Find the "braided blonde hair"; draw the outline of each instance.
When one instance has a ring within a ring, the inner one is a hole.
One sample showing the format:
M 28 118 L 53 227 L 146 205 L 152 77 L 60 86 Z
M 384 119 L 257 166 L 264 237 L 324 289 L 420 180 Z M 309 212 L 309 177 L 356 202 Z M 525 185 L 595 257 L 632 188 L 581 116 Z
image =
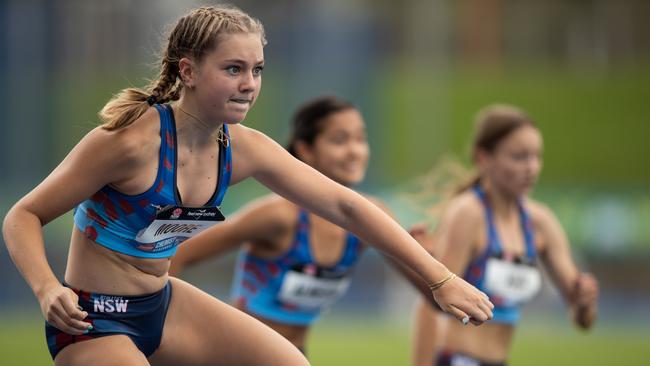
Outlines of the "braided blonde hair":
M 208 53 L 217 47 L 221 36 L 225 34 L 250 33 L 259 34 L 263 46 L 267 44 L 263 26 L 259 20 L 252 17 L 236 7 L 223 5 L 215 7 L 201 7 L 193 10 L 179 19 L 168 38 L 162 54 L 159 76 L 144 89 L 136 88 L 126 88 L 112 98 L 98 114 L 103 122 L 102 127 L 107 130 L 115 130 L 128 126 L 143 114 L 153 103 L 163 103 L 179 100 L 183 85 L 180 78 L 179 61 L 184 57 L 190 57 L 198 62 Z

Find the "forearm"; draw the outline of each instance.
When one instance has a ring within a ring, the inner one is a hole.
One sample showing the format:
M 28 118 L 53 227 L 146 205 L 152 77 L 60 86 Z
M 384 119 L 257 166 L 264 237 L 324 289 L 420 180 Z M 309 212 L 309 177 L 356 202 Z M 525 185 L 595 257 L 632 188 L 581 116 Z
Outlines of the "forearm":
M 445 277 L 448 272 L 447 268 L 435 259 L 414 239 L 399 225 L 380 209 L 356 193 L 346 195 L 339 205 L 342 219 L 338 224 L 360 237 L 363 241 L 372 245 L 377 249 L 398 261 L 402 266 L 415 272 L 427 283 L 434 283 Z
M 14 263 L 34 293 L 37 297 L 46 288 L 50 286 L 59 284 L 59 280 L 57 279 L 47 261 L 44 245 L 41 222 L 36 216 L 26 211 L 14 208 L 10 210 L 5 219 L 3 227 L 3 235 L 9 253 Z
M 408 267 L 390 257 L 386 257 L 386 259 L 421 295 L 425 301 L 428 301 L 430 305 L 439 308 L 438 304 L 436 302 L 432 292 L 429 286 L 420 275 L 415 272 Z

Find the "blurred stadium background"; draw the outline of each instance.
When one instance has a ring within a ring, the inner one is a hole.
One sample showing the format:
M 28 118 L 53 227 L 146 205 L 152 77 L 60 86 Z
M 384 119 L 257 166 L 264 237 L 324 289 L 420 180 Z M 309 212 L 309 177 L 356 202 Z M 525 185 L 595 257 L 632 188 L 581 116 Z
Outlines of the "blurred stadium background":
M 317 95 L 334 94 L 348 98 L 360 107 L 368 125 L 372 156 L 368 177 L 360 189 L 386 199 L 405 227 L 424 219 L 419 211 L 400 198 L 400 193 L 444 156 L 450 154 L 467 163 L 467 143 L 475 111 L 489 103 L 506 102 L 522 106 L 536 119 L 545 137 L 545 168 L 534 196 L 546 202 L 557 212 L 571 239 L 573 251 L 582 267 L 594 272 L 602 284 L 601 317 L 595 332 L 583 335 L 569 324 L 561 300 L 550 286 L 525 311 L 525 319 L 515 342 L 511 365 L 574 365 L 647 364 L 650 357 L 650 190 L 650 128 L 648 106 L 650 99 L 650 2 L 642 0 L 425 0 L 281 0 L 264 2 L 249 0 L 231 2 L 263 20 L 269 41 L 262 94 L 245 123 L 284 143 L 289 119 L 297 104 Z M 171 1 L 0 0 L 0 8 L 0 152 L 0 212 L 4 215 L 11 205 L 44 178 L 86 132 L 98 123 L 96 113 L 114 92 L 129 85 L 142 86 L 149 76 L 166 27 L 191 7 L 211 2 Z M 416 295 L 372 251 L 364 259 L 349 294 L 315 328 L 309 348 L 314 365 L 408 365 L 411 310 Z M 43 365 L 49 363 L 38 305 L 1 245 L 0 256 L 0 365 Z M 200 287 L 227 301 L 233 265 L 233 255 L 192 268 L 185 277 Z M 70 213 L 45 227 L 48 255 L 57 274 L 63 274 L 72 219 Z M 225 212 L 232 212 L 248 200 L 268 192 L 254 181 L 234 186 L 225 200 Z

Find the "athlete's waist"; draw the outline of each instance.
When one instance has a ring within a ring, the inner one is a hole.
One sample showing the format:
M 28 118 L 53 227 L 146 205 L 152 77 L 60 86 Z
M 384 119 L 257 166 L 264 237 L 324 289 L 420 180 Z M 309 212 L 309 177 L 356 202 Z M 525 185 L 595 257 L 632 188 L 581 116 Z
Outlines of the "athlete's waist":
M 74 229 L 66 272 L 65 281 L 73 287 L 83 289 L 87 291 L 102 293 L 113 293 L 125 295 L 139 295 L 152 293 L 160 290 L 168 280 L 169 259 L 156 259 L 138 258 L 116 252 L 97 244 L 84 236 L 80 231 Z
M 463 353 L 475 356 L 482 360 L 494 363 L 505 362 L 507 358 L 514 333 L 514 326 L 508 324 L 487 322 L 478 327 L 465 325 L 454 319 L 450 318 L 448 330 L 444 348 L 450 351 Z

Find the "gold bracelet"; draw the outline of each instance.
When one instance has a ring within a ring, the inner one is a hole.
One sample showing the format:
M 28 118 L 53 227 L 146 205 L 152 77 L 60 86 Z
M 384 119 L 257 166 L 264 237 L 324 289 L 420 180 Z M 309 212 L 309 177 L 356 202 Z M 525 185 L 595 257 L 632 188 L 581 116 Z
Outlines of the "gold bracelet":
M 441 280 L 433 284 L 429 284 L 429 287 L 431 291 L 435 291 L 442 287 L 444 284 L 452 280 L 457 277 L 455 273 L 450 272 L 448 276 Z

